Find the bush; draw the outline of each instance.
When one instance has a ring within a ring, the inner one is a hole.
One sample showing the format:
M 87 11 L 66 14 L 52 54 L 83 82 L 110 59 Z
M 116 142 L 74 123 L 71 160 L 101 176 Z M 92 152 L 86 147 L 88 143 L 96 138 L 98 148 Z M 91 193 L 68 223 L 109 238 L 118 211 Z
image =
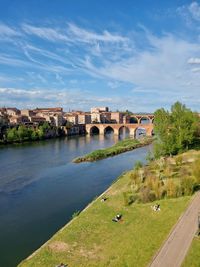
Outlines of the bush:
M 166 189 L 166 195 L 168 198 L 172 198 L 177 196 L 177 187 L 174 181 L 174 179 L 168 179 L 167 178 L 165 187 Z
M 152 202 L 152 201 L 156 200 L 156 197 L 155 192 L 148 187 L 146 186 L 142 186 L 140 190 L 139 198 L 142 203 Z
M 197 158 L 192 165 L 192 173 L 197 183 L 200 183 L 200 158 Z
M 80 213 L 80 211 L 75 211 L 72 215 L 72 219 L 76 218 Z
M 124 204 L 126 206 L 128 206 L 135 202 L 138 198 L 138 195 L 136 194 L 131 193 L 133 192 L 123 192 Z
M 143 167 L 143 165 L 141 161 L 136 161 L 134 167 L 135 170 L 138 170 Z
M 183 157 L 184 156 L 180 155 L 176 157 L 175 160 L 176 166 L 181 166 L 183 162 Z
M 191 194 L 195 191 L 194 190 L 195 181 L 193 177 L 185 176 L 187 177 L 183 177 L 181 180 L 181 184 L 182 194 L 185 195 L 193 195 Z

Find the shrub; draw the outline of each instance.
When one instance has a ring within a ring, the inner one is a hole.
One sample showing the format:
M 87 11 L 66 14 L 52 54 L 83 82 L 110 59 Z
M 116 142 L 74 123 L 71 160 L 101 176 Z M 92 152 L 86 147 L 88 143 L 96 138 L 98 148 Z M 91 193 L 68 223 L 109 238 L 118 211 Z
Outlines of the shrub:
M 134 167 L 135 170 L 140 170 L 138 169 L 142 168 L 143 165 L 141 161 L 136 161 Z
M 192 173 L 197 183 L 200 183 L 200 158 L 197 158 L 194 162 L 192 166 Z
M 138 198 L 138 195 L 136 194 L 131 193 L 133 192 L 123 192 L 124 204 L 126 206 L 128 206 L 135 202 Z
M 189 176 L 185 176 L 187 177 L 183 177 L 181 180 L 181 184 L 182 194 L 185 195 L 190 195 L 192 194 L 194 190 L 194 186 L 195 182 L 194 178 Z
M 181 166 L 183 162 L 183 157 L 184 156 L 180 155 L 176 157 L 175 160 L 176 166 Z
M 79 209 L 78 211 L 75 211 L 72 215 L 72 219 L 73 219 L 79 215 L 80 213 Z
M 140 195 L 139 193 L 140 200 L 143 204 L 144 203 L 150 202 L 155 200 L 156 198 L 155 192 L 150 189 L 150 188 L 146 186 L 142 186 L 140 190 Z
M 166 194 L 168 198 L 175 197 L 176 197 L 177 193 L 176 191 L 177 187 L 173 179 L 168 179 L 167 178 L 165 187 L 166 189 Z

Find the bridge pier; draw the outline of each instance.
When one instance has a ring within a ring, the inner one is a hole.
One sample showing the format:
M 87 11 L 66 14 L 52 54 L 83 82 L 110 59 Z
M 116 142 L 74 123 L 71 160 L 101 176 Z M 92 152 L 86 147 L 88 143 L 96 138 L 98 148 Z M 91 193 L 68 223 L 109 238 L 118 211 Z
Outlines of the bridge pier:
M 135 133 L 136 129 L 135 128 L 131 128 L 130 131 L 130 136 L 135 138 Z
M 104 128 L 105 127 L 101 126 L 99 128 L 99 133 L 100 135 L 104 135 Z
M 115 128 L 114 129 L 114 135 L 119 136 L 119 129 Z

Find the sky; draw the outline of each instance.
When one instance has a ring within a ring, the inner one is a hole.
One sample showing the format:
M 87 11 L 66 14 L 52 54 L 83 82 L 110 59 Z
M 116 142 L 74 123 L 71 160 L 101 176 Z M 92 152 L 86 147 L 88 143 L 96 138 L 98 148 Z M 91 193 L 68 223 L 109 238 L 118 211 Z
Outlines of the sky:
M 168 108 L 176 101 L 180 101 L 193 110 L 200 111 L 200 1 L 181 1 L 170 0 L 166 1 L 150 0 L 63 0 L 0 0 L 0 106 L 24 108 L 61 106 L 66 110 L 88 110 L 94 106 L 109 106 L 111 110 L 130 110 L 134 112 L 152 112 L 161 107 Z

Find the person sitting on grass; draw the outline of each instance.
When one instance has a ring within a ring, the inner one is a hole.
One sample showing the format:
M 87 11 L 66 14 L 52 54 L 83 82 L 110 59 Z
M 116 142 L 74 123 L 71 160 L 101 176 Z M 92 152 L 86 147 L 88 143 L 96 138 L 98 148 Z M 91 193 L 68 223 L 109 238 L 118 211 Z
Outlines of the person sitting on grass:
M 105 202 L 107 199 L 107 197 L 102 197 L 101 200 L 101 202 Z
M 113 222 L 117 222 L 121 220 L 122 216 L 121 214 L 117 214 L 112 220 Z
M 150 207 L 155 211 L 160 211 L 160 204 L 156 204 L 153 206 Z

